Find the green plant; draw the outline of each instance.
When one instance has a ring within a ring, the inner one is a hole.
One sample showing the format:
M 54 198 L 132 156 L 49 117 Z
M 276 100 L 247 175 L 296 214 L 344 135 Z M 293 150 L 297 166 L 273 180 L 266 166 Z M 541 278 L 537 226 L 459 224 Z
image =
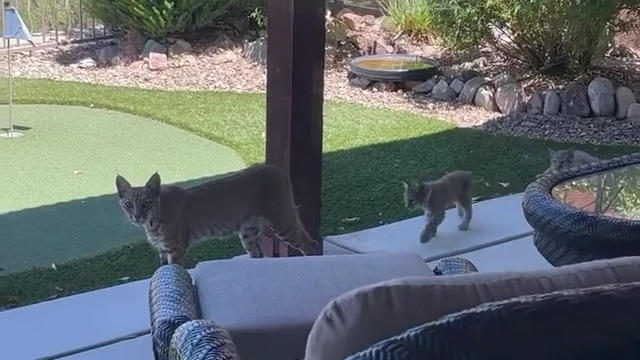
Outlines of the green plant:
M 385 25 L 391 30 L 395 32 L 401 32 L 412 37 L 423 39 L 428 37 L 430 33 L 431 17 L 430 5 L 427 0 L 381 0 L 381 6 L 383 11 L 387 16 L 387 21 Z
M 248 18 L 254 22 L 256 26 L 257 29 L 260 30 L 266 29 L 266 20 L 267 20 L 263 10 L 259 7 L 255 7 L 248 15 Z
M 120 27 L 130 30 L 137 30 L 150 37 L 159 38 L 172 34 L 185 32 L 214 25 L 218 22 L 224 20 L 234 4 L 232 0 L 86 0 L 86 6 L 91 14 L 107 26 Z
M 432 30 L 445 46 L 458 50 L 467 50 L 485 44 L 489 44 L 506 57 L 543 72 L 584 72 L 595 62 L 603 57 L 614 34 L 627 28 L 631 23 L 618 19 L 619 12 L 625 8 L 637 13 L 639 0 L 592 0 L 588 1 L 576 0 L 427 0 L 431 6 L 432 15 L 431 24 Z

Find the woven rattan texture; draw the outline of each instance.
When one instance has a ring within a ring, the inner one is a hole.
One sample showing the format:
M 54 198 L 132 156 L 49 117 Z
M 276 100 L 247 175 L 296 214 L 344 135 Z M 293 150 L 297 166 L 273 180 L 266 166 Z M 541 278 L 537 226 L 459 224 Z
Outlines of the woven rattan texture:
M 381 342 L 364 351 L 350 357 L 346 360 L 416 360 L 420 359 L 475 360 L 514 359 L 522 360 L 599 359 L 609 358 L 620 359 L 640 359 L 640 343 L 637 328 L 637 320 L 640 316 L 640 283 L 609 285 L 528 296 L 497 302 L 484 304 L 474 308 L 446 316 L 436 321 L 411 329 L 400 335 Z
M 469 273 L 478 272 L 478 270 L 474 264 L 469 260 L 459 257 L 451 257 L 440 260 L 433 270 L 435 275 L 452 275 L 465 274 Z
M 171 339 L 176 329 L 189 321 L 199 318 L 199 309 L 195 289 L 190 274 L 179 265 L 172 264 L 159 267 L 150 279 L 149 303 L 153 352 L 156 360 L 168 360 Z
M 194 320 L 181 325 L 175 332 L 172 338 L 170 352 L 170 360 L 240 360 L 236 348 L 227 330 L 208 320 Z
M 534 241 L 535 245 L 548 262 L 555 266 L 559 266 L 600 259 L 640 255 L 640 222 L 625 219 L 599 215 L 572 207 L 552 197 L 551 191 L 557 184 L 577 178 L 640 164 L 640 153 L 628 155 L 574 168 L 553 172 L 539 178 L 526 188 L 523 198 L 523 210 L 525 218 L 534 230 Z

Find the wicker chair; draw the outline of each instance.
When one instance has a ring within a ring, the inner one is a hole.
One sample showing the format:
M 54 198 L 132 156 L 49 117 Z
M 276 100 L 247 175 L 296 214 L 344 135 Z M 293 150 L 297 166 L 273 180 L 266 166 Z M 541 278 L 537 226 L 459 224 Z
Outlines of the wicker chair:
M 415 328 L 395 337 L 381 342 L 347 359 L 352 360 L 470 359 L 481 360 L 510 359 L 526 360 L 585 359 L 635 359 L 640 358 L 640 339 L 637 328 L 637 320 L 640 316 L 640 309 L 637 305 L 640 300 L 640 283 L 609 285 L 521 297 L 505 301 L 484 304 L 474 308 L 446 316 L 438 320 Z
M 534 243 L 541 255 L 554 266 L 560 266 L 596 260 L 640 255 L 640 221 L 601 215 L 578 209 L 553 198 L 551 194 L 553 188 L 563 182 L 587 176 L 593 176 L 640 164 L 640 152 L 586 165 L 552 172 L 537 179 L 525 189 L 522 206 L 525 218 L 534 230 Z
M 227 331 L 211 321 L 200 319 L 199 306 L 197 302 L 196 288 L 190 275 L 185 269 L 177 265 L 166 265 L 159 268 L 152 277 L 150 283 L 149 302 L 151 325 L 151 333 L 154 356 L 156 360 L 235 360 L 239 358 L 236 352 L 236 348 Z M 440 260 L 434 270 L 435 275 L 444 276 L 477 272 L 476 267 L 468 260 L 457 257 Z

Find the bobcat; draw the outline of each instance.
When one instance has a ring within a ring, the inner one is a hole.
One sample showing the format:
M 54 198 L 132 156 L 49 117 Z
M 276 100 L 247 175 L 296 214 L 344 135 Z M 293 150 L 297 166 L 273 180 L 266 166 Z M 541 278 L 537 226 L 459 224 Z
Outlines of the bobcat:
M 424 209 L 427 218 L 427 222 L 420 235 L 420 243 L 426 243 L 436 236 L 438 226 L 444 221 L 446 208 L 455 202 L 459 217 L 463 219 L 458 227 L 460 231 L 464 231 L 468 230 L 472 216 L 472 199 L 471 195 L 472 173 L 468 171 L 457 170 L 443 176 L 442 178 L 435 181 L 425 182 L 415 182 L 411 184 L 402 180 L 405 189 L 404 196 L 405 204 L 408 208 L 417 207 Z
M 158 251 L 161 265 L 175 263 L 182 265 L 187 249 L 200 241 L 237 234 L 245 250 L 251 258 L 265 257 L 259 245 L 264 225 L 268 225 L 287 244 L 301 251 L 305 256 L 315 254 L 318 244 L 306 232 L 299 218 L 292 191 L 291 183 L 287 172 L 278 167 L 265 164 L 260 164 L 216 178 L 200 185 L 185 189 L 175 186 L 161 187 L 161 177 L 156 171 L 143 187 L 134 187 L 123 177 L 118 175 L 115 180 L 120 205 L 127 219 L 133 224 L 144 228 L 148 240 Z
M 549 148 L 550 162 L 550 166 L 542 173 L 536 177 L 540 177 L 554 171 L 588 164 L 599 161 L 601 160 L 583 151 L 571 149 L 555 150 Z

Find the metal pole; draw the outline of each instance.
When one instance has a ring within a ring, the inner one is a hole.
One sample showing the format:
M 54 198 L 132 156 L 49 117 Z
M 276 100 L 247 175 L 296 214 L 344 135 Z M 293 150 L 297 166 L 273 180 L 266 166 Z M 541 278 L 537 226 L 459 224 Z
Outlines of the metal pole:
M 9 113 L 9 128 L 7 132 L 0 134 L 1 137 L 5 137 L 9 138 L 20 137 L 24 135 L 22 132 L 14 131 L 13 116 L 13 112 L 12 89 L 12 70 L 11 65 L 12 61 L 11 56 L 11 38 L 7 43 L 8 70 L 8 91 Z M 9 2 L 5 2 L 5 8 L 9 6 Z

